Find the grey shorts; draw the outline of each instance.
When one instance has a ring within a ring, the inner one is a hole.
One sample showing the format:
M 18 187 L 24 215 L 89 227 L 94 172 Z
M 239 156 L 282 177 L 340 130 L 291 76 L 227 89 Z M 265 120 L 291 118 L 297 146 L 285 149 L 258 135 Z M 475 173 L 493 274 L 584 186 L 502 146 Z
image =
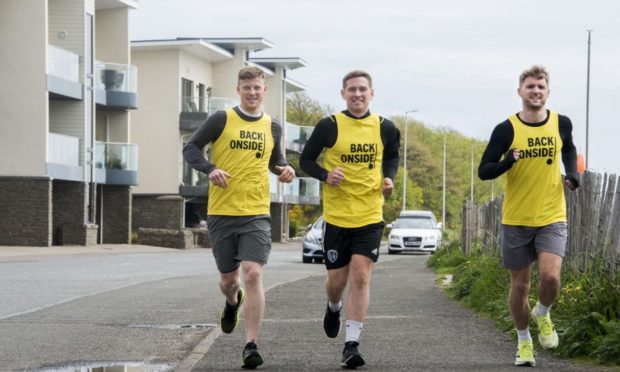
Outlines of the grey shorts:
M 216 216 L 210 215 L 207 219 L 207 224 L 213 252 L 218 270 L 222 273 L 226 273 L 234 271 L 239 268 L 241 261 L 251 261 L 266 265 L 271 248 L 271 219 L 269 215 L 247 216 Z
M 517 226 L 509 225 L 502 225 L 502 267 L 515 270 L 526 268 L 537 259 L 538 252 L 546 252 L 554 254 L 564 258 L 565 249 L 567 238 L 567 224 L 563 221 L 540 227 Z

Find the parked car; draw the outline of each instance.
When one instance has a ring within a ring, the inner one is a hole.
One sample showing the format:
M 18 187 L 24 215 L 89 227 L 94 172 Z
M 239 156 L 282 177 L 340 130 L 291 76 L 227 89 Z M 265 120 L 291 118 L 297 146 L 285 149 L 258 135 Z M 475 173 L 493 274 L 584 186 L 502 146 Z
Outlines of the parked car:
M 437 223 L 434 214 L 429 211 L 403 211 L 393 223 L 387 225 L 386 227 L 390 229 L 388 249 L 389 254 L 399 253 L 404 251 L 423 252 L 429 252 L 433 255 L 441 245 L 442 239 L 441 223 Z
M 306 235 L 303 240 L 302 247 L 303 248 L 302 255 L 302 263 L 310 263 L 314 262 L 321 263 L 323 262 L 323 239 L 324 221 L 321 215 L 310 227 Z

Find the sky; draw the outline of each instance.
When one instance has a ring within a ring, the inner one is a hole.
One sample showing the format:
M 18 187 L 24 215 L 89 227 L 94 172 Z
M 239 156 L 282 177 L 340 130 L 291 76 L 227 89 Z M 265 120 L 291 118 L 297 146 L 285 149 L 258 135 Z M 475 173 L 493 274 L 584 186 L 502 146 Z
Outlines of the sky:
M 301 57 L 308 66 L 288 72 L 288 76 L 308 87 L 307 93 L 315 100 L 339 110 L 345 107 L 340 95 L 342 76 L 354 69 L 364 69 L 372 75 L 375 95 L 370 110 L 384 116 L 405 115 L 406 111 L 417 110 L 407 116 L 434 128 L 447 127 L 470 137 L 487 140 L 496 125 L 521 109 L 521 102 L 516 92 L 520 73 L 534 64 L 545 66 L 550 74 L 550 94 L 547 107 L 569 117 L 574 125 L 573 136 L 578 153 L 585 154 L 588 41 L 587 30 L 591 30 L 589 141 L 588 165 L 592 170 L 620 174 L 620 160 L 616 157 L 615 148 L 620 138 L 620 125 L 615 124 L 616 108 L 620 100 L 620 0 L 314 0 L 310 1 L 288 0 L 140 0 L 138 9 L 131 11 L 130 36 L 132 40 L 163 39 L 181 37 L 262 37 L 275 44 L 274 48 L 252 54 L 253 57 Z

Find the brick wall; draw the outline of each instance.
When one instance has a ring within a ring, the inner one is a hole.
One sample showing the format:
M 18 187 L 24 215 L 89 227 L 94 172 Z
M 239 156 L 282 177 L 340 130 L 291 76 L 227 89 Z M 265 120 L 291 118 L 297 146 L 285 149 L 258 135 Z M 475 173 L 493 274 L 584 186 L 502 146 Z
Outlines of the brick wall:
M 135 232 L 140 228 L 166 229 L 177 230 L 183 228 L 184 216 L 184 199 L 179 196 L 169 196 L 133 195 L 132 200 L 132 228 Z
M 129 186 L 123 186 L 101 185 L 99 192 L 99 197 L 102 202 L 100 207 L 102 215 L 102 243 L 109 244 L 126 244 L 130 243 L 131 237 L 132 209 L 132 203 L 131 190 Z
M 86 225 L 87 215 L 86 198 L 86 190 L 87 184 L 81 182 L 59 181 L 53 181 L 52 191 L 53 213 L 53 243 L 56 245 L 87 245 L 88 241 L 93 239 L 88 235 L 92 235 L 92 226 L 89 230 Z
M 51 179 L 43 177 L 32 178 L 20 177 L 0 177 L 0 245 L 29 246 L 50 246 L 52 241 L 52 204 L 51 200 L 52 188 Z

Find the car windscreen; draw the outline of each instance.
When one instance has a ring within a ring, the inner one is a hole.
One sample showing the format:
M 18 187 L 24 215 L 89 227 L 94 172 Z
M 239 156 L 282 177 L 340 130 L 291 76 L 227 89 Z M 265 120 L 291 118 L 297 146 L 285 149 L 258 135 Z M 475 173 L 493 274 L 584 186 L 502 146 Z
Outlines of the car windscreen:
M 433 229 L 434 225 L 431 219 L 427 217 L 399 217 L 393 224 L 393 228 L 406 229 L 406 228 L 429 229 Z

